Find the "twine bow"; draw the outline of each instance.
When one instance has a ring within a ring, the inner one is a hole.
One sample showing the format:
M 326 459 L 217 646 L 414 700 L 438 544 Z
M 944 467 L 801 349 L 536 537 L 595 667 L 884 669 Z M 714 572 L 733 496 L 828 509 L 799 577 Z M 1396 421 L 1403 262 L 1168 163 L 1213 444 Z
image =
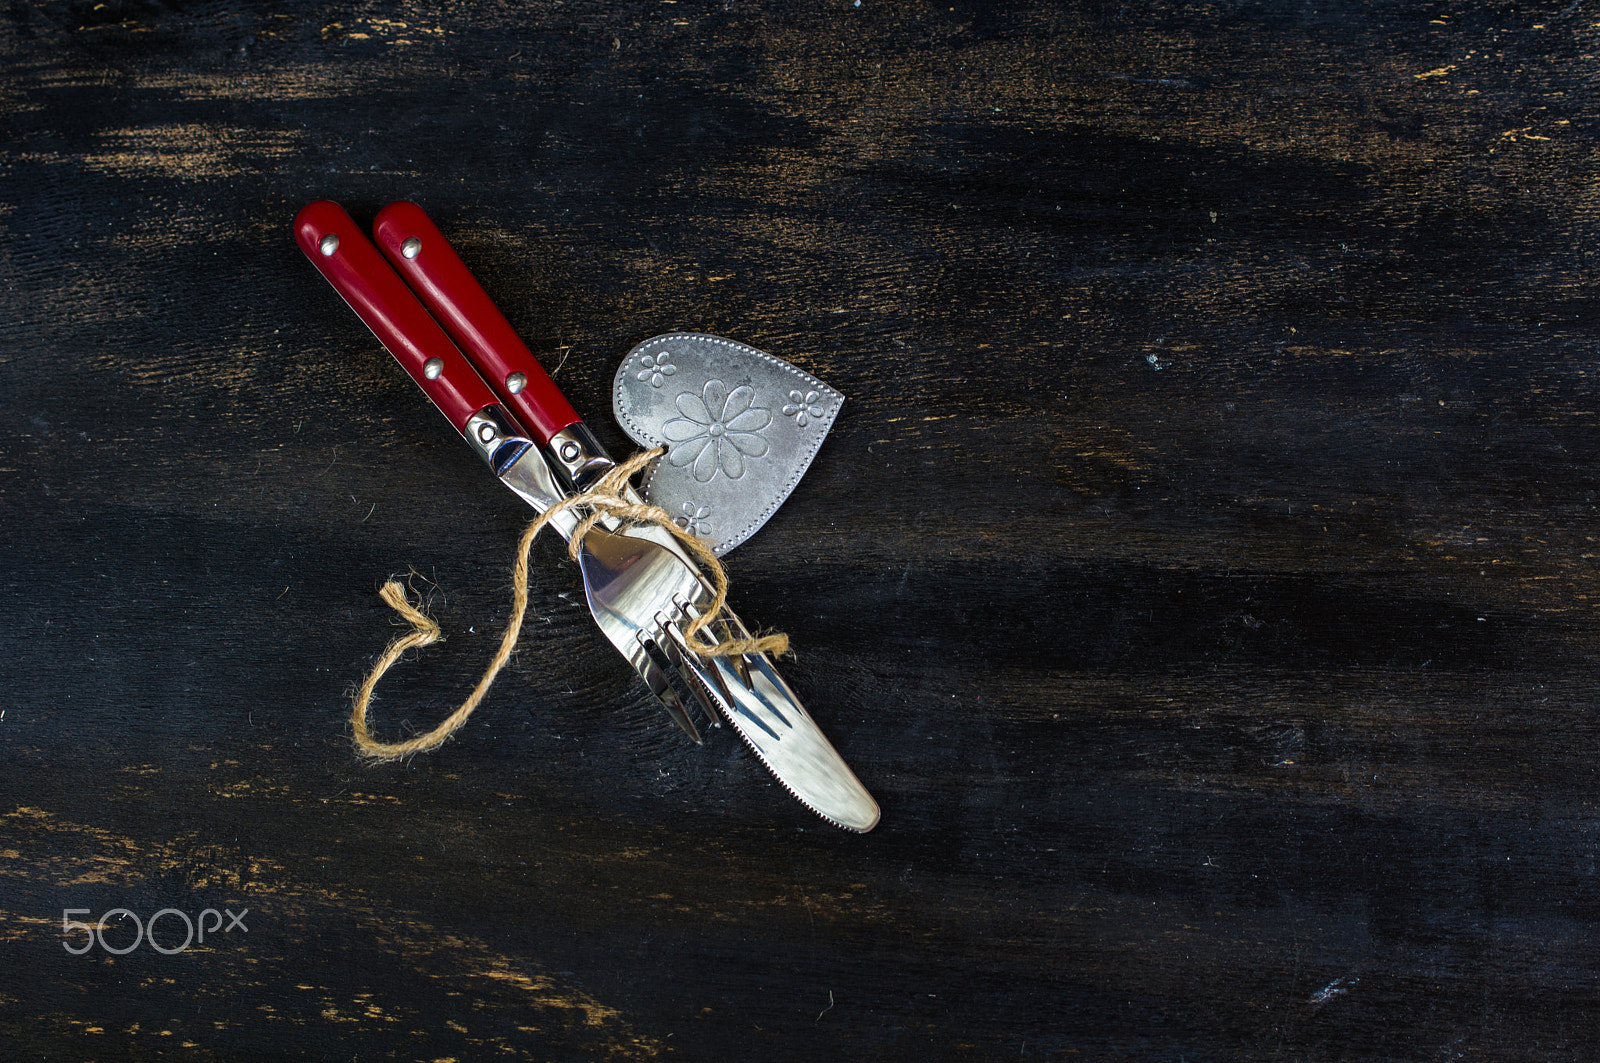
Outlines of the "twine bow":
M 723 612 L 729 579 L 722 564 L 706 543 L 683 529 L 660 507 L 630 501 L 622 496 L 632 476 L 665 452 L 660 447 L 638 454 L 612 469 L 588 491 L 564 498 L 527 525 L 518 543 L 514 559 L 512 611 L 498 650 L 467 699 L 431 731 L 405 741 L 388 743 L 374 737 L 368 725 L 368 710 L 377 681 L 409 650 L 431 645 L 443 637 L 437 623 L 411 603 L 402 584 L 391 578 L 380 591 L 380 597 L 412 625 L 413 630 L 389 643 L 356 693 L 351 716 L 354 743 L 359 756 L 377 762 L 391 761 L 439 747 L 461 727 L 480 704 L 517 645 L 528 604 L 527 574 L 531 547 L 536 536 L 560 513 L 570 509 L 587 511 L 570 538 L 568 554 L 576 562 L 584 536 L 609 514 L 632 524 L 654 524 L 670 532 L 700 562 L 713 583 L 713 599 L 684 629 L 687 645 L 703 659 L 757 652 L 787 653 L 790 645 L 786 635 L 775 633 L 749 639 L 727 639 L 709 645 L 694 636 Z

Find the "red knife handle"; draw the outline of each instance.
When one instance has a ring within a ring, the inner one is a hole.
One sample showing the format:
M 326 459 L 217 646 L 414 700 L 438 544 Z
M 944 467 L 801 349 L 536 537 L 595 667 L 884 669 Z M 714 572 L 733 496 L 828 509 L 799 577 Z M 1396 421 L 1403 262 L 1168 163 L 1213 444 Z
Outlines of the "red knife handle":
M 582 420 L 426 213 L 416 204 L 402 201 L 391 204 L 378 213 L 374 226 L 375 239 L 390 262 L 434 314 L 487 381 L 501 402 L 545 445 L 566 428 Z
M 294 222 L 296 240 L 303 252 L 457 429 L 464 433 L 468 420 L 480 410 L 498 401 L 465 357 L 339 204 L 320 200 L 301 209 Z

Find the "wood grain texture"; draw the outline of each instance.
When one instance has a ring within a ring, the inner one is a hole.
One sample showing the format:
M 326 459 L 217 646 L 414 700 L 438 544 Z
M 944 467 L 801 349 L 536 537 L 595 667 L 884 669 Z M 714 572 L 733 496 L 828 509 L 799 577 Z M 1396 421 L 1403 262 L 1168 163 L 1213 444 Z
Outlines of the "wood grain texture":
M 8 631 L 0 666 L 0 1054 L 30 1059 L 1591 1060 L 1600 1052 L 1600 721 L 1595 710 L 1600 409 L 1595 360 L 1599 23 L 1583 3 L 894 4 L 14 2 L 0 22 L 0 580 Z M 375 590 L 393 572 L 427 594 L 449 640 L 384 681 L 378 726 L 422 729 L 453 705 L 498 641 L 521 512 L 298 253 L 288 225 L 316 198 L 341 200 L 362 222 L 399 197 L 424 204 L 609 447 L 626 449 L 607 413 L 615 362 L 640 339 L 677 328 L 722 333 L 777 353 L 849 398 L 811 472 L 768 526 L 728 559 L 739 612 L 795 639 L 787 676 L 885 810 L 877 832 L 849 837 L 808 816 L 724 729 L 699 749 L 682 740 L 588 620 L 574 569 L 553 545 L 536 549 L 535 621 L 509 673 L 461 736 L 434 755 L 374 770 L 352 760 L 346 695 L 394 628 Z M 247 927 L 175 955 L 64 952 L 61 911 L 249 909 Z

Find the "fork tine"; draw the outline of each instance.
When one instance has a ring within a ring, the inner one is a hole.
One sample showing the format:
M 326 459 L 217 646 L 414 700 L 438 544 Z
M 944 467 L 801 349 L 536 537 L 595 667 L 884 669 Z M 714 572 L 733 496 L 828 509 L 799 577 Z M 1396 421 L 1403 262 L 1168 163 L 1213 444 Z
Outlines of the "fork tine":
M 709 721 L 716 725 L 720 725 L 721 715 L 705 684 L 701 670 L 696 667 L 697 658 L 685 644 L 680 627 L 669 614 L 658 613 L 656 619 L 658 639 L 657 644 L 672 662 L 678 674 L 694 695 L 694 699 L 699 705 Z M 683 611 L 681 604 L 675 601 L 676 612 L 682 615 Z
M 738 654 L 730 656 L 730 661 L 742 682 L 748 687 L 752 682 L 749 667 L 749 659 L 747 655 Z M 728 639 L 750 638 L 748 633 L 739 633 L 734 631 L 731 622 L 725 616 L 715 622 L 721 627 L 723 636 Z
M 695 700 L 703 703 L 703 695 L 682 675 L 682 670 L 662 644 L 640 632 L 639 641 L 650 666 L 639 670 L 647 685 L 675 723 L 699 745 L 703 739 L 688 712 L 686 693 L 692 693 Z
M 679 625 L 673 624 L 666 629 L 670 635 L 681 658 L 685 663 L 685 669 L 700 681 L 696 686 L 715 687 L 715 691 L 730 708 L 738 704 L 723 677 L 716 668 L 707 666 L 692 649 L 688 638 Z M 681 606 L 687 618 L 696 615 L 689 606 Z M 720 719 L 719 713 L 712 712 L 713 719 Z M 702 629 L 701 635 L 708 634 Z
M 720 616 L 700 632 L 708 643 L 713 645 L 725 640 L 748 639 L 752 636 L 725 605 Z M 748 657 L 742 654 L 735 654 L 724 658 L 733 667 L 741 682 L 748 686 L 751 682 Z M 676 603 L 687 619 L 696 619 L 702 614 L 698 604 L 677 599 Z M 713 634 L 709 628 L 714 626 L 720 630 L 720 638 Z

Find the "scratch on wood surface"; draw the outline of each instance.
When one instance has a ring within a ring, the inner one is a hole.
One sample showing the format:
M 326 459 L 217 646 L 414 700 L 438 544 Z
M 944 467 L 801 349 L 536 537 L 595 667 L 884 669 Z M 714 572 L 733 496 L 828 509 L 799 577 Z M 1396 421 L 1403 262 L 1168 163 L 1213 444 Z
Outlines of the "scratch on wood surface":
M 1349 993 L 1360 981 L 1359 977 L 1349 976 L 1343 976 L 1334 980 L 1311 994 L 1308 1002 L 1314 1007 L 1319 1007 L 1338 997 Z

